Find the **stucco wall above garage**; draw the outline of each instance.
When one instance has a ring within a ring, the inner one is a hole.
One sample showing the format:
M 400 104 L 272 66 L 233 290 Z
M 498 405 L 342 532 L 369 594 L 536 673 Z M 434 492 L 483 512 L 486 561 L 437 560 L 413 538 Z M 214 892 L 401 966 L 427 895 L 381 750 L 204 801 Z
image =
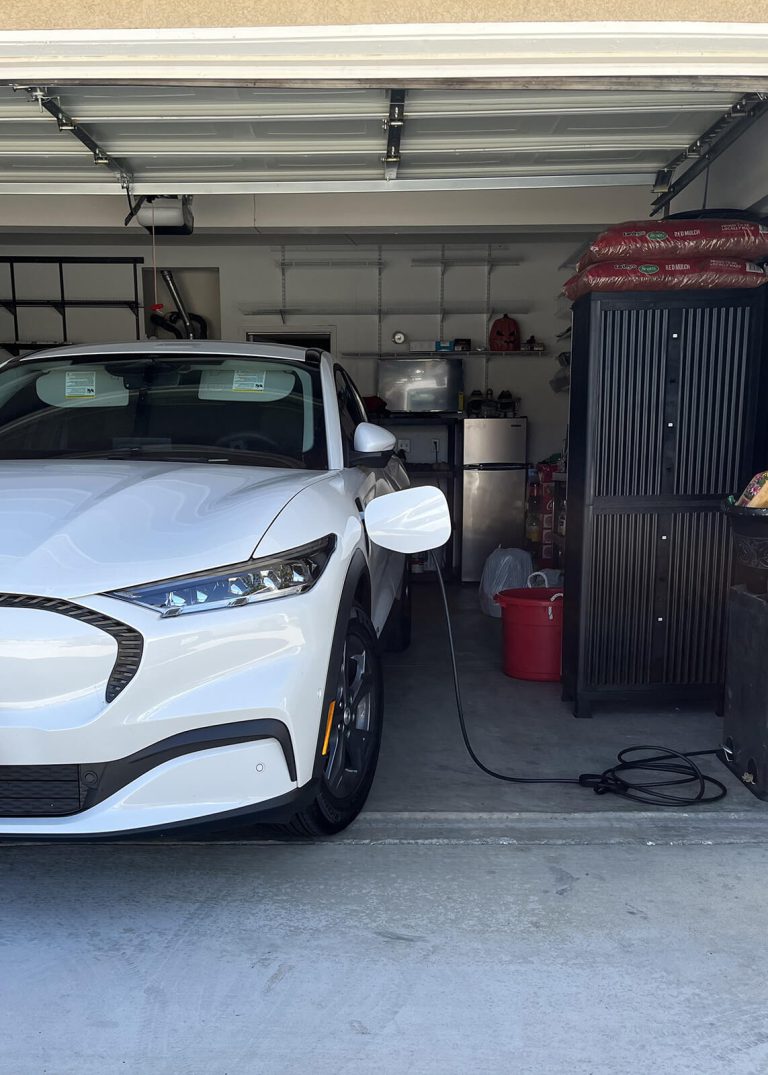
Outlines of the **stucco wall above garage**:
M 672 21 L 757 22 L 765 20 L 764 0 L 604 0 L 598 5 L 587 5 L 581 0 L 541 0 L 535 5 L 528 0 L 476 0 L 471 5 L 464 0 L 230 0 L 225 5 L 213 0 L 144 0 L 124 5 L 96 3 L 92 0 L 73 0 L 64 6 L 56 0 L 44 0 L 32 6 L 25 0 L 3 0 L 0 27 L 7 29 L 78 29 L 194 26 L 199 27 L 304 25 L 329 25 L 521 21 L 554 22 L 578 22 L 598 18 L 605 21 Z

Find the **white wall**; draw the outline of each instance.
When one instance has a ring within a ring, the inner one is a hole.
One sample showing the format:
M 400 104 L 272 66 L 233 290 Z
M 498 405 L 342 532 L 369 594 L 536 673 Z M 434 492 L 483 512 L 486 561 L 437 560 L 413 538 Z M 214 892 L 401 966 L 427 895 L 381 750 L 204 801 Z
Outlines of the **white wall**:
M 439 237 L 448 229 L 492 227 L 598 227 L 619 220 L 646 216 L 652 196 L 647 186 L 602 186 L 596 187 L 469 190 L 421 192 L 345 193 L 245 195 L 199 195 L 194 198 L 195 233 L 232 229 L 269 230 L 338 228 L 435 229 Z M 128 207 L 121 190 L 112 195 L 0 195 L 0 231 L 65 228 L 73 231 L 78 228 L 95 233 L 125 233 L 123 222 Z M 130 227 L 138 233 L 138 224 Z
M 548 346 L 549 355 L 490 359 L 487 384 L 496 392 L 506 388 L 522 398 L 522 411 L 530 417 L 530 455 L 535 461 L 561 448 L 567 420 L 568 395 L 554 393 L 547 383 L 557 368 L 554 355 L 563 348 L 554 337 L 568 325 L 556 296 L 568 273 L 557 268 L 573 251 L 573 241 L 563 242 L 548 236 L 537 242 L 497 244 L 491 254 L 520 260 L 520 265 L 494 267 L 491 279 L 491 317 L 525 307 L 519 318 L 524 338 L 532 333 Z M 376 261 L 377 247 L 329 246 L 285 247 L 287 259 L 315 259 L 323 265 L 286 270 L 286 307 L 319 306 L 320 314 L 287 316 L 285 328 L 334 330 L 338 354 L 378 351 L 377 266 L 343 266 L 344 259 Z M 244 340 L 247 329 L 267 332 L 283 326 L 278 312 L 282 302 L 281 249 L 265 246 L 196 244 L 195 239 L 166 248 L 158 242 L 158 266 L 171 269 L 218 268 L 221 300 L 221 334 L 224 339 Z M 382 305 L 386 312 L 381 327 L 383 351 L 397 350 L 390 339 L 398 328 L 412 339 L 437 339 L 439 332 L 439 267 L 413 267 L 411 258 L 439 255 L 440 246 L 383 246 Z M 485 314 L 485 267 L 448 267 L 444 284 L 444 338 L 470 337 L 475 347 L 486 344 L 488 326 Z M 131 317 L 121 310 L 78 313 L 70 329 L 70 339 L 85 342 L 134 336 Z M 5 247 L 5 253 L 33 253 L 39 256 L 143 256 L 147 265 L 152 261 L 149 239 L 139 233 L 136 245 L 114 247 L 57 241 L 49 247 Z M 82 298 L 112 297 L 128 287 L 128 272 L 78 268 L 66 272 L 77 280 L 77 295 Z M 59 323 L 53 310 L 28 312 L 24 331 L 34 340 L 56 340 Z M 343 358 L 364 395 L 376 393 L 377 383 L 376 358 Z M 24 294 L 57 294 L 50 268 L 26 268 Z M 484 361 L 477 356 L 466 361 L 466 392 L 485 385 Z M 448 244 L 445 255 L 450 258 L 484 255 L 487 249 Z M 12 338 L 8 314 L 0 314 L 0 339 Z M 435 308 L 433 314 L 403 312 L 418 304 Z M 460 315 L 450 312 L 458 304 L 474 306 L 474 312 Z M 271 314 L 255 312 L 267 305 L 275 310 Z

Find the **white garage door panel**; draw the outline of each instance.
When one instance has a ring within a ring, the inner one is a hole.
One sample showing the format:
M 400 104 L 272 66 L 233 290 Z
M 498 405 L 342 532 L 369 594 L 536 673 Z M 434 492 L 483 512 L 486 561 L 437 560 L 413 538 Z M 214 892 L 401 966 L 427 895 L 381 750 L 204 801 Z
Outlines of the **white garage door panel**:
M 112 165 L 95 163 L 93 154 L 36 102 L 33 89 L 0 88 L 0 192 L 33 183 L 39 193 L 69 184 L 74 192 L 119 191 L 121 170 L 137 192 L 160 193 L 199 190 L 234 192 L 234 184 L 383 181 L 388 138 L 384 125 L 390 106 L 389 92 L 380 88 L 339 90 L 187 86 L 47 86 L 43 95 L 87 133 L 112 160 Z M 591 176 L 598 182 L 648 182 L 669 159 L 687 146 L 739 98 L 734 92 L 557 91 L 407 90 L 397 180 L 404 182 L 547 178 L 553 187 Z

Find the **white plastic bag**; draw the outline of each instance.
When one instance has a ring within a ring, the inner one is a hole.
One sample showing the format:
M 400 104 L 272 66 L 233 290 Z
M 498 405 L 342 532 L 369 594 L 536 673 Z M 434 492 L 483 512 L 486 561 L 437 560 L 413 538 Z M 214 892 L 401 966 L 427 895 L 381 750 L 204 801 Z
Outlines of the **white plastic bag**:
M 533 569 L 533 561 L 530 553 L 520 549 L 507 549 L 497 548 L 488 558 L 485 563 L 480 584 L 480 607 L 485 614 L 497 618 L 501 618 L 501 608 L 493 601 L 494 595 L 505 589 L 524 588 Z

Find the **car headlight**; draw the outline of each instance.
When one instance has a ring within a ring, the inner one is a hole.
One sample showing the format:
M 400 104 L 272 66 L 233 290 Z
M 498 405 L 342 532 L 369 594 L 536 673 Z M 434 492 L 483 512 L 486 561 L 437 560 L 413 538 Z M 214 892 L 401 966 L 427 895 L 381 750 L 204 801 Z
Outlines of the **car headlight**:
M 315 542 L 274 556 L 257 559 L 204 573 L 176 577 L 109 593 L 105 595 L 153 609 L 165 617 L 213 609 L 230 608 L 276 598 L 305 593 L 312 588 L 321 576 L 336 545 L 335 535 L 329 535 Z

